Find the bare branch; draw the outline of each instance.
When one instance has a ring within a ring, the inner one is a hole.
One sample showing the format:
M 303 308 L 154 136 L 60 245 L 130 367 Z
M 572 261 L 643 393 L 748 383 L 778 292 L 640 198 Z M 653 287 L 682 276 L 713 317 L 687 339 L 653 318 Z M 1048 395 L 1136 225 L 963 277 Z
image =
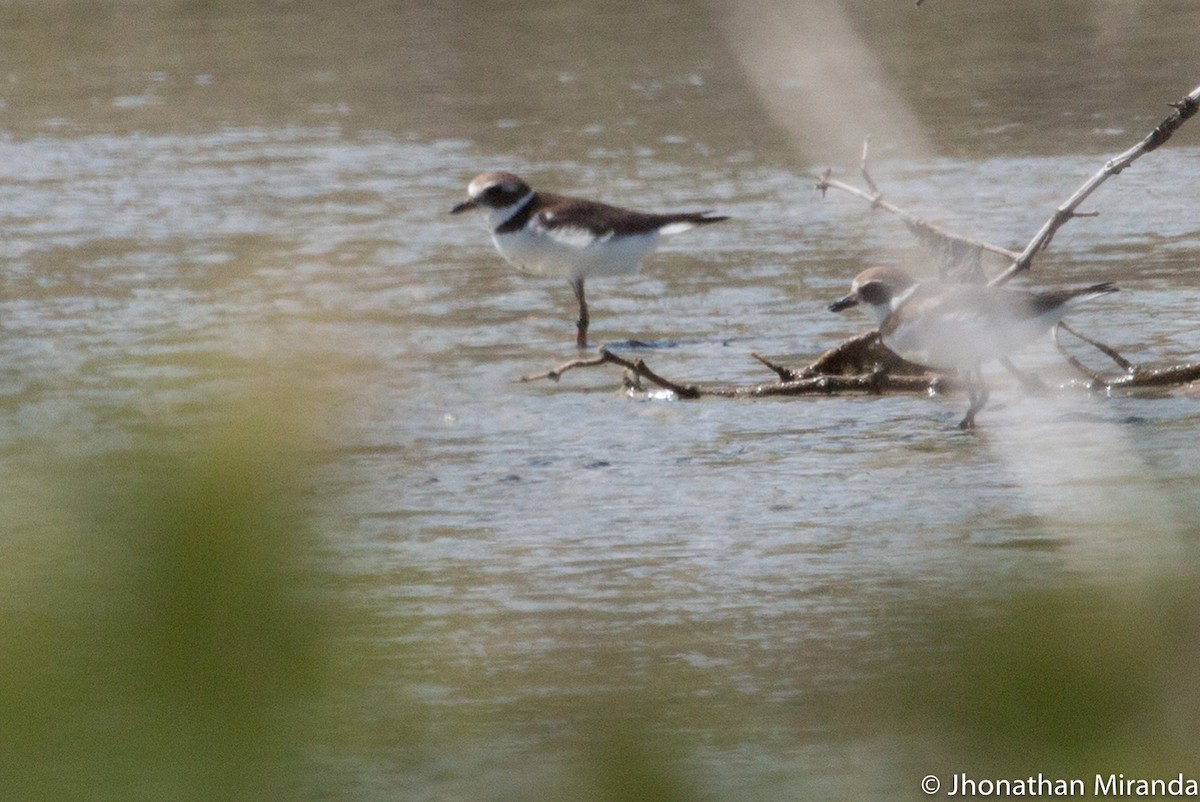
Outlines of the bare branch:
M 1057 325 L 1072 335 L 1094 347 L 1110 358 L 1119 366 L 1128 372 L 1133 372 L 1137 371 L 1137 366 L 1125 359 L 1115 350 L 1099 342 L 1081 334 L 1064 321 L 1060 321 Z M 1057 341 L 1057 331 L 1055 331 L 1056 343 Z
M 1094 212 L 1083 213 L 1076 210 L 1108 178 L 1121 172 L 1139 157 L 1161 146 L 1200 108 L 1200 86 L 1179 101 L 1171 104 L 1174 111 L 1135 146 L 1110 160 L 1055 211 L 1025 248 L 1019 253 L 993 244 L 965 237 L 943 229 L 885 200 L 867 171 L 868 139 L 864 142 L 862 163 L 860 169 L 870 193 L 831 178 L 831 170 L 826 170 L 818 179 L 816 187 L 824 195 L 831 187 L 866 200 L 871 206 L 899 216 L 914 235 L 937 255 L 941 264 L 967 265 L 967 270 L 962 272 L 975 273 L 974 264 L 984 250 L 1010 259 L 1012 264 L 989 283 L 994 287 L 1006 283 L 1019 273 L 1029 269 L 1036 254 L 1046 249 L 1059 228 L 1075 217 L 1096 216 Z M 943 279 L 950 271 L 943 268 L 939 272 Z
M 939 275 L 943 280 L 953 273 L 955 278 L 983 281 L 981 258 L 984 250 L 1010 258 L 1012 264 L 988 284 L 992 287 L 1005 283 L 1018 273 L 1029 268 L 1035 254 L 1046 248 L 1059 228 L 1074 217 L 1097 216 L 1094 212 L 1078 212 L 1079 205 L 1109 177 L 1122 171 L 1138 158 L 1160 146 L 1200 108 L 1200 86 L 1180 101 L 1171 105 L 1175 111 L 1132 148 L 1112 159 L 1059 207 L 1025 249 L 1020 254 L 997 246 L 963 237 L 940 228 L 884 200 L 867 170 L 869 138 L 864 142 L 861 172 L 872 194 L 831 178 L 831 170 L 826 170 L 818 180 L 817 187 L 823 194 L 831 187 L 867 200 L 873 208 L 880 208 L 899 216 L 915 237 L 938 258 Z M 1068 331 L 1107 355 L 1126 370 L 1137 370 L 1112 349 L 1075 331 L 1063 323 Z M 1071 364 L 1094 379 L 1094 375 L 1063 351 Z M 854 348 L 852 341 L 843 345 Z M 1058 333 L 1056 329 L 1054 341 L 1058 342 Z
M 860 167 L 860 173 L 864 181 L 871 191 L 877 197 L 881 196 L 881 193 L 871 177 L 868 170 L 868 163 L 869 147 L 871 136 L 868 134 L 864 139 L 862 151 L 862 155 Z
M 699 398 L 702 394 L 699 388 L 690 384 L 680 384 L 660 376 L 649 368 L 640 357 L 631 362 L 612 354 L 601 346 L 601 350 L 611 361 L 624 367 L 635 374 L 644 378 L 656 385 L 673 393 L 680 398 L 689 399 Z
M 1200 86 L 1180 101 L 1171 105 L 1175 110 L 1136 145 L 1107 162 L 1102 169 L 1090 178 L 1055 211 L 1021 253 L 1014 260 L 1012 265 L 990 282 L 991 287 L 1002 285 L 1019 273 L 1029 269 L 1036 254 L 1047 248 L 1057 231 L 1073 217 L 1078 216 L 1075 210 L 1106 180 L 1122 171 L 1138 158 L 1162 145 L 1185 122 L 1200 108 Z
M 778 364 L 755 352 L 751 352 L 750 356 L 777 374 L 781 382 L 794 381 L 802 377 L 798 371 Z
M 542 373 L 522 376 L 519 381 L 524 382 L 529 382 L 547 379 L 557 382 L 564 373 L 572 369 L 602 365 L 609 361 L 605 355 L 606 351 L 601 350 L 597 356 L 589 358 L 578 358 L 570 360 Z
M 939 276 L 944 279 L 951 276 L 964 280 L 983 281 L 982 256 L 984 252 L 994 253 L 1011 261 L 1020 256 L 1017 252 L 987 242 L 966 237 L 950 231 L 928 221 L 884 199 L 867 170 L 869 137 L 863 147 L 863 159 L 860 171 L 871 192 L 867 192 L 839 180 L 831 178 L 831 170 L 826 170 L 817 180 L 816 189 L 824 194 L 830 189 L 836 189 L 860 198 L 870 204 L 874 208 L 881 209 L 899 217 L 914 236 L 936 256 L 939 266 Z
M 701 392 L 693 385 L 683 385 L 662 377 L 649 368 L 641 358 L 631 361 L 617 355 L 602 345 L 598 347 L 596 356 L 571 360 L 543 373 L 523 376 L 520 381 L 527 382 L 545 379 L 557 381 L 563 373 L 576 368 L 593 367 L 610 363 L 615 364 L 682 398 L 698 398 Z
M 1083 364 L 1075 357 L 1067 351 L 1060 341 L 1060 332 L 1062 325 L 1061 321 L 1053 327 L 1052 332 L 1053 340 L 1057 349 L 1064 358 L 1070 365 L 1081 373 L 1088 377 L 1093 384 L 1104 384 L 1103 380 L 1100 375 Z

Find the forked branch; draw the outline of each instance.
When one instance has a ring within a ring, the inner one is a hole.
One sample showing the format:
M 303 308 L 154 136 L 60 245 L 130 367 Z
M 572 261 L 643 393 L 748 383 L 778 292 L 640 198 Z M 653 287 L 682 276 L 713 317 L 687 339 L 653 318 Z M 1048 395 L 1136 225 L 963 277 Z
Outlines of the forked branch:
M 871 189 L 870 193 L 831 178 L 828 169 L 818 180 L 817 189 L 823 193 L 830 188 L 838 189 L 868 201 L 873 208 L 881 208 L 900 217 L 909 229 L 939 260 L 939 277 L 970 278 L 983 281 L 980 258 L 985 251 L 1010 258 L 1011 264 L 987 284 L 997 287 L 1030 267 L 1035 255 L 1046 249 L 1058 230 L 1073 218 L 1094 215 L 1077 212 L 1078 207 L 1108 178 L 1121 172 L 1139 157 L 1159 147 L 1200 108 L 1200 86 L 1171 106 L 1175 110 L 1136 145 L 1110 160 L 1059 207 L 1020 253 L 987 243 L 963 237 L 936 226 L 884 200 L 874 181 L 870 179 L 866 165 L 869 139 L 865 142 L 860 172 Z M 1112 348 L 1080 334 L 1065 324 L 1061 324 L 1066 330 L 1111 358 L 1128 373 L 1119 379 L 1124 387 L 1138 381 L 1139 371 Z M 1068 363 L 1095 382 L 1098 376 L 1060 347 Z M 839 347 L 855 348 L 853 339 Z M 1058 343 L 1058 329 L 1054 333 Z
M 656 385 L 670 391 L 680 398 L 697 398 L 701 394 L 696 386 L 677 383 L 660 376 L 648 367 L 642 359 L 628 360 L 614 353 L 602 345 L 598 347 L 596 356 L 589 358 L 579 358 L 563 363 L 548 371 L 538 374 L 532 374 L 521 377 L 521 382 L 527 382 L 548 379 L 556 381 L 567 371 L 579 368 L 593 367 L 609 363 L 619 365 L 637 377 L 643 378 Z
M 992 287 L 1002 285 L 1021 272 L 1030 269 L 1034 256 L 1047 248 L 1057 231 L 1070 220 L 1079 215 L 1076 210 L 1095 190 L 1109 178 L 1121 172 L 1138 158 L 1156 149 L 1168 140 L 1176 130 L 1195 114 L 1200 105 L 1200 86 L 1172 105 L 1174 111 L 1137 144 L 1109 161 L 1095 174 L 1090 178 L 1055 211 L 1025 248 L 1005 271 L 989 282 Z

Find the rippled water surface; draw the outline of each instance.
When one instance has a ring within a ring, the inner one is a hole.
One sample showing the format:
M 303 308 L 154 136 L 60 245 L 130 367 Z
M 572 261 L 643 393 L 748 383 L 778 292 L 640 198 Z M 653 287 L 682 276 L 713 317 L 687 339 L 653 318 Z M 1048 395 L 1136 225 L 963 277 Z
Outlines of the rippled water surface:
M 477 171 L 505 167 L 540 186 L 644 208 L 713 208 L 732 220 L 669 240 L 641 275 L 591 283 L 592 333 L 676 380 L 751 383 L 772 378 L 750 352 L 800 366 L 870 322 L 824 310 L 864 265 L 895 262 L 930 274 L 926 257 L 898 221 L 847 195 L 811 189 L 820 167 L 855 182 L 862 137 L 872 134 L 873 175 L 889 199 L 958 232 L 1019 250 L 1054 209 L 1109 157 L 1136 142 L 1200 81 L 1200 9 L 1192 2 L 1009 4 L 891 3 L 691 5 L 594 3 L 441 4 L 205 3 L 0 3 L 0 454 L 120 452 L 193 430 L 217 403 L 277 380 L 326 400 L 331 432 L 324 458 L 337 497 L 321 520 L 332 563 L 372 619 L 370 693 L 419 706 L 430 740 L 418 757 L 373 736 L 354 758 L 329 761 L 360 798 L 507 798 L 554 773 L 559 739 L 587 710 L 652 704 L 654 737 L 686 740 L 689 765 L 728 798 L 869 797 L 895 780 L 895 766 L 869 726 L 828 713 L 828 701 L 905 667 L 901 644 L 935 643 L 917 610 L 950 606 L 975 615 L 1011 593 L 1072 582 L 1133 583 L 1191 561 L 1200 503 L 1195 390 L 1103 395 L 1074 382 L 1047 339 L 1016 360 L 1063 387 L 1029 395 L 1000 369 L 977 434 L 956 432 L 964 398 L 904 396 L 682 401 L 629 397 L 613 367 L 573 371 L 557 382 L 516 381 L 575 356 L 569 288 L 507 271 L 479 222 L 445 214 Z M 1138 363 L 1171 364 L 1198 359 L 1200 134 L 1187 129 L 1102 188 L 1037 261 L 1032 286 L 1115 280 L 1123 291 L 1080 308 L 1073 321 Z M 806 63 L 791 25 L 823 24 L 847 38 L 869 83 L 842 86 L 821 61 Z M 794 111 L 827 92 L 863 106 L 861 116 L 833 101 L 808 120 Z M 772 69 L 745 57 L 785 43 Z M 880 115 L 888 103 L 904 111 L 907 128 Z M 1095 352 L 1077 350 L 1094 368 L 1111 369 Z

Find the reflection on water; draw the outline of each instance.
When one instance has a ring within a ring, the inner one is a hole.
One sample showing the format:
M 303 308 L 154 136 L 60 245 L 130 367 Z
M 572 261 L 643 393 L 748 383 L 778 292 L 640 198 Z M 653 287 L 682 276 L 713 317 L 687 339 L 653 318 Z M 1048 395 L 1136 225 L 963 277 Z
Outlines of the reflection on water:
M 1033 721 L 1044 696 L 1077 692 L 1121 725 L 1192 698 L 1167 669 L 1164 696 L 1120 719 L 1125 697 L 1071 661 L 1116 666 L 1138 649 L 1156 654 L 1191 618 L 1130 635 L 1148 597 L 1186 608 L 1191 597 L 1162 575 L 1189 563 L 1197 504 L 1196 406 L 1191 391 L 1105 398 L 1074 387 L 1029 397 L 1000 374 L 977 436 L 953 434 L 960 398 L 817 398 L 749 403 L 636 402 L 618 393 L 618 374 L 581 370 L 556 384 L 513 381 L 573 355 L 567 286 L 510 274 L 477 224 L 444 214 L 479 169 L 507 166 L 545 186 L 640 207 L 711 206 L 735 220 L 666 244 L 642 275 L 595 283 L 593 336 L 660 343 L 639 355 L 674 379 L 767 380 L 751 350 L 801 363 L 869 322 L 823 309 L 866 262 L 923 260 L 901 226 L 849 198 L 813 194 L 807 165 L 830 163 L 851 176 L 863 134 L 875 134 L 875 177 L 891 199 L 963 233 L 1018 247 L 1081 181 L 1150 128 L 1196 82 L 1195 4 L 1083 2 L 991 6 L 849 3 L 820 7 L 591 3 L 465 4 L 183 3 L 7 5 L 0 10 L 0 250 L 5 266 L 0 312 L 0 446 L 11 476 L 31 453 L 62 460 L 151 451 L 200 436 L 219 404 L 283 385 L 328 426 L 320 453 L 329 577 L 367 617 L 339 644 L 364 667 L 337 687 L 344 725 L 316 759 L 350 798 L 521 796 L 624 798 L 603 767 L 682 765 L 680 788 L 709 787 L 720 797 L 890 798 L 911 792 L 937 749 L 972 760 L 980 744 L 927 746 L 941 714 L 973 738 L 1009 714 L 985 704 L 916 713 L 897 698 L 962 700 L 973 690 L 1027 703 Z M 1115 280 L 1124 291 L 1081 310 L 1074 322 L 1139 362 L 1191 360 L 1200 350 L 1195 311 L 1197 132 L 1190 129 L 1106 186 L 1042 257 L 1033 284 Z M 866 91 L 906 111 L 904 129 L 827 104 L 818 120 L 805 98 L 828 76 L 814 58 L 749 59 L 790 43 L 791 25 L 828 18 L 870 58 Z M 1059 671 L 1033 690 L 986 675 L 984 634 L 1027 640 L 1060 634 L 1067 652 L 1032 647 L 1009 655 L 1014 672 L 1044 663 Z M 1068 715 L 1042 744 L 1059 764 L 1076 768 L 1104 749 Z M 1181 751 L 1180 728 L 1151 717 L 1158 739 L 1120 753 L 1132 761 Z M 1055 376 L 1061 362 L 1046 342 L 1018 360 Z M 1065 636 L 1072 631 L 1126 639 L 1115 653 Z M 1158 681 L 1140 662 L 1124 678 L 1131 686 Z M 1082 584 L 1092 607 L 1071 601 Z

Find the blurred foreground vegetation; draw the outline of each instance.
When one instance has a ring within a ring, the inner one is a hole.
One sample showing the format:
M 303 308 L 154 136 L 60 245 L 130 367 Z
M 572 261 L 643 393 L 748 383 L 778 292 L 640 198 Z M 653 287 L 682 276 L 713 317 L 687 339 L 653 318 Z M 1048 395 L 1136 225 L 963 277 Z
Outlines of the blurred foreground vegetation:
M 865 666 L 860 654 L 832 643 L 826 654 L 795 653 L 795 662 L 842 679 L 786 699 L 730 688 L 788 668 L 745 663 L 694 671 L 646 666 L 645 656 L 613 634 L 595 636 L 589 668 L 565 676 L 560 665 L 529 654 L 530 669 L 516 679 L 490 671 L 486 654 L 467 665 L 435 636 L 423 637 L 419 613 L 373 609 L 338 563 L 335 532 L 320 532 L 323 510 L 340 503 L 324 478 L 329 457 L 299 416 L 255 404 L 180 442 L 74 458 L 26 456 L 8 461 L 4 475 L 0 637 L 0 797 L 6 800 L 465 799 L 688 800 L 920 798 L 917 783 L 926 773 L 1016 777 L 1034 774 L 1090 778 L 1095 772 L 1167 777 L 1200 765 L 1199 592 L 1190 571 L 1115 588 L 1081 579 L 1039 592 L 998 593 L 993 606 L 965 608 L 950 598 L 879 609 L 870 654 L 891 657 Z
M 75 457 L 25 456 L 6 466 L 3 494 L 3 652 L 0 656 L 0 795 L 5 799 L 262 799 L 264 791 L 294 781 L 294 771 L 314 723 L 310 706 L 330 685 L 330 598 L 324 593 L 311 550 L 313 534 L 308 519 L 311 474 L 304 455 L 311 443 L 291 441 L 288 424 L 259 409 L 199 434 L 200 445 L 170 442 L 140 451 Z

